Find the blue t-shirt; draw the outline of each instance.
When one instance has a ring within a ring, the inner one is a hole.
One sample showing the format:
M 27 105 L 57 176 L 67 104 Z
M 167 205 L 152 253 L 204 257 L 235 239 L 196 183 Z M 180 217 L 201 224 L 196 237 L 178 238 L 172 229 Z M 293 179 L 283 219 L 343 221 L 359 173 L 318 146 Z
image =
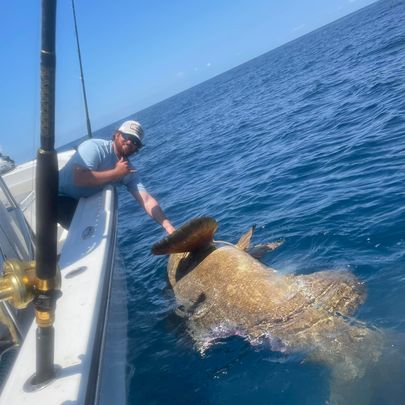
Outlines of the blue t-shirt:
M 74 184 L 73 170 L 76 165 L 86 168 L 93 171 L 102 171 L 109 170 L 114 168 L 119 159 L 115 153 L 113 146 L 113 141 L 109 141 L 101 139 L 89 139 L 80 144 L 78 149 L 63 168 L 59 171 L 59 194 L 69 196 L 78 199 L 82 197 L 88 197 L 102 190 L 104 186 L 88 187 L 79 187 Z M 139 191 L 146 191 L 137 174 L 138 173 L 130 173 L 118 181 L 110 183 L 114 185 L 119 184 L 125 185 L 130 192 Z

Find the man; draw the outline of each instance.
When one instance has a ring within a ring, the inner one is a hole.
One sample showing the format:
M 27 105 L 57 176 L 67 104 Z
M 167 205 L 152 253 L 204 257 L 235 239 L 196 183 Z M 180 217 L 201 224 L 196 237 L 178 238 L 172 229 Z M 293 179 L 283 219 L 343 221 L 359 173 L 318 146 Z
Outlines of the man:
M 112 141 L 97 139 L 89 139 L 80 144 L 76 152 L 62 169 L 59 174 L 58 221 L 63 227 L 68 228 L 80 197 L 88 197 L 100 191 L 108 184 L 124 184 L 128 190 L 148 215 L 164 228 L 168 234 L 172 233 L 175 229 L 166 217 L 158 203 L 147 191 L 141 182 L 136 171 L 128 161 L 128 157 L 138 152 L 142 147 L 144 132 L 140 124 L 136 121 L 125 121 L 114 134 Z

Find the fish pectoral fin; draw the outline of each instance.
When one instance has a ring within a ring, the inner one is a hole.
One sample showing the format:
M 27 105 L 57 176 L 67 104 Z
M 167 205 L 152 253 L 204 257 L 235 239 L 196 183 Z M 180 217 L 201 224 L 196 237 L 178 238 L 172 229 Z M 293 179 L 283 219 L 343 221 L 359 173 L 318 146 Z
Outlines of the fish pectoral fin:
M 251 239 L 256 227 L 256 225 L 253 225 L 239 240 L 236 245 L 239 248 L 246 251 L 249 248 L 250 242 Z
M 259 244 L 254 246 L 247 251 L 251 256 L 257 259 L 259 259 L 263 257 L 267 252 L 272 251 L 279 247 L 280 246 L 285 242 L 281 240 L 264 244 Z
M 174 232 L 153 245 L 151 250 L 154 255 L 164 255 L 176 253 L 180 253 L 193 252 L 206 249 L 212 245 L 214 236 L 218 226 L 217 222 L 212 217 L 199 217 L 189 221 L 183 225 Z

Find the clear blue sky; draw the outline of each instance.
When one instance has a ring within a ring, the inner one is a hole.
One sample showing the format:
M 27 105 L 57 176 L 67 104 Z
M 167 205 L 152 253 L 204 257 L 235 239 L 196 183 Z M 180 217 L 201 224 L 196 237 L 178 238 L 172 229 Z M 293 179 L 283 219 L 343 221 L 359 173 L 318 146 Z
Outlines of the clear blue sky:
M 75 0 L 90 113 L 94 131 L 236 66 L 304 34 L 374 2 L 373 0 L 288 0 L 282 1 L 248 0 Z M 3 0 L 0 5 L 1 82 L 0 115 L 0 152 L 10 156 L 19 163 L 34 158 L 39 144 L 39 62 L 40 36 L 40 0 Z M 58 0 L 57 53 L 57 86 L 56 145 L 62 145 L 85 134 L 86 130 L 71 6 L 71 0 Z

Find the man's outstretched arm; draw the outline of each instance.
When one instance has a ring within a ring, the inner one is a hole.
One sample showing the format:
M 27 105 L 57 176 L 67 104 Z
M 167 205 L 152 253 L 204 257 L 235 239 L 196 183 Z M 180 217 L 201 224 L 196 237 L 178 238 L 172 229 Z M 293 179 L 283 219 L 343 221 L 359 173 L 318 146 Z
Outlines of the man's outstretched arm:
M 159 204 L 148 192 L 144 191 L 135 191 L 132 193 L 134 197 L 149 216 L 153 219 L 165 229 L 168 234 L 174 233 L 175 229 L 171 223 L 167 218 L 164 213 Z

